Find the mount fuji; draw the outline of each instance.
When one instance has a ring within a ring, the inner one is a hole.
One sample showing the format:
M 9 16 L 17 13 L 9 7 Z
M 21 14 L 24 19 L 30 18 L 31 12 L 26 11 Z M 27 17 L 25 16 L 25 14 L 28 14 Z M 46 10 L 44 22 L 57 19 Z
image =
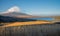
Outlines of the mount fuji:
M 34 16 L 24 13 L 22 13 L 20 8 L 16 6 L 14 6 L 12 7 L 6 11 L 1 13 L 0 15 L 13 17 L 22 18 L 31 18 L 36 17 L 38 16 Z
M 0 22 L 16 22 L 29 21 L 36 21 L 33 19 L 29 19 L 29 18 L 34 16 L 26 14 L 25 13 L 21 13 L 20 9 L 18 8 L 20 7 L 15 6 L 11 8 L 6 11 L 1 13 L 0 16 Z

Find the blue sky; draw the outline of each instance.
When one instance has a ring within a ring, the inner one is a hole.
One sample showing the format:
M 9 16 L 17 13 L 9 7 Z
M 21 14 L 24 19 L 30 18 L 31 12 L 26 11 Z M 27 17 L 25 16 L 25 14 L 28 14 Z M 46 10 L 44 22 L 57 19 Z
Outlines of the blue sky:
M 38 15 L 42 16 L 40 15 L 45 16 L 51 15 L 49 16 L 54 15 L 60 15 L 60 0 L 0 0 L 0 12 L 4 12 L 5 11 L 11 7 L 14 6 L 19 6 L 17 7 L 21 8 L 21 12 L 34 15 Z

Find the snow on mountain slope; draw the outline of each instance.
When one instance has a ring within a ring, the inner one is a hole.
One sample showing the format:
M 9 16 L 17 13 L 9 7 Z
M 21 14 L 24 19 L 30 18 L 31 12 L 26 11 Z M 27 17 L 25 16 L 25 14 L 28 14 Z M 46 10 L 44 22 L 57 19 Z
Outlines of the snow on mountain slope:
M 20 8 L 18 6 L 14 6 L 10 8 L 6 11 L 1 13 L 0 15 L 13 17 L 25 18 L 28 18 L 37 17 L 39 16 L 35 16 L 24 13 L 22 13 Z

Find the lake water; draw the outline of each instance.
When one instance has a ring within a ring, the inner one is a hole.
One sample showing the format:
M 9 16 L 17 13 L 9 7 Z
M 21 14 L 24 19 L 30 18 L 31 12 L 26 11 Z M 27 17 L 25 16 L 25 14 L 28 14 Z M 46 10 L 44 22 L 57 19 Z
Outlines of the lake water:
M 31 18 L 29 19 L 41 20 L 49 20 L 50 21 L 55 19 L 53 18 Z

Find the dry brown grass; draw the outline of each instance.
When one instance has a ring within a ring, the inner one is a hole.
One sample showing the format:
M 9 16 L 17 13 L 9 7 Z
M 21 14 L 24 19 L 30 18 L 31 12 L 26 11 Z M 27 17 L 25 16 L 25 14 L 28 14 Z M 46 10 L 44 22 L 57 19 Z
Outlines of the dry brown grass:
M 27 22 L 20 22 L 8 23 L 8 24 L 3 26 L 3 27 L 7 27 L 16 26 L 26 25 L 30 25 L 41 24 L 51 24 L 51 22 L 47 21 L 31 21 Z

